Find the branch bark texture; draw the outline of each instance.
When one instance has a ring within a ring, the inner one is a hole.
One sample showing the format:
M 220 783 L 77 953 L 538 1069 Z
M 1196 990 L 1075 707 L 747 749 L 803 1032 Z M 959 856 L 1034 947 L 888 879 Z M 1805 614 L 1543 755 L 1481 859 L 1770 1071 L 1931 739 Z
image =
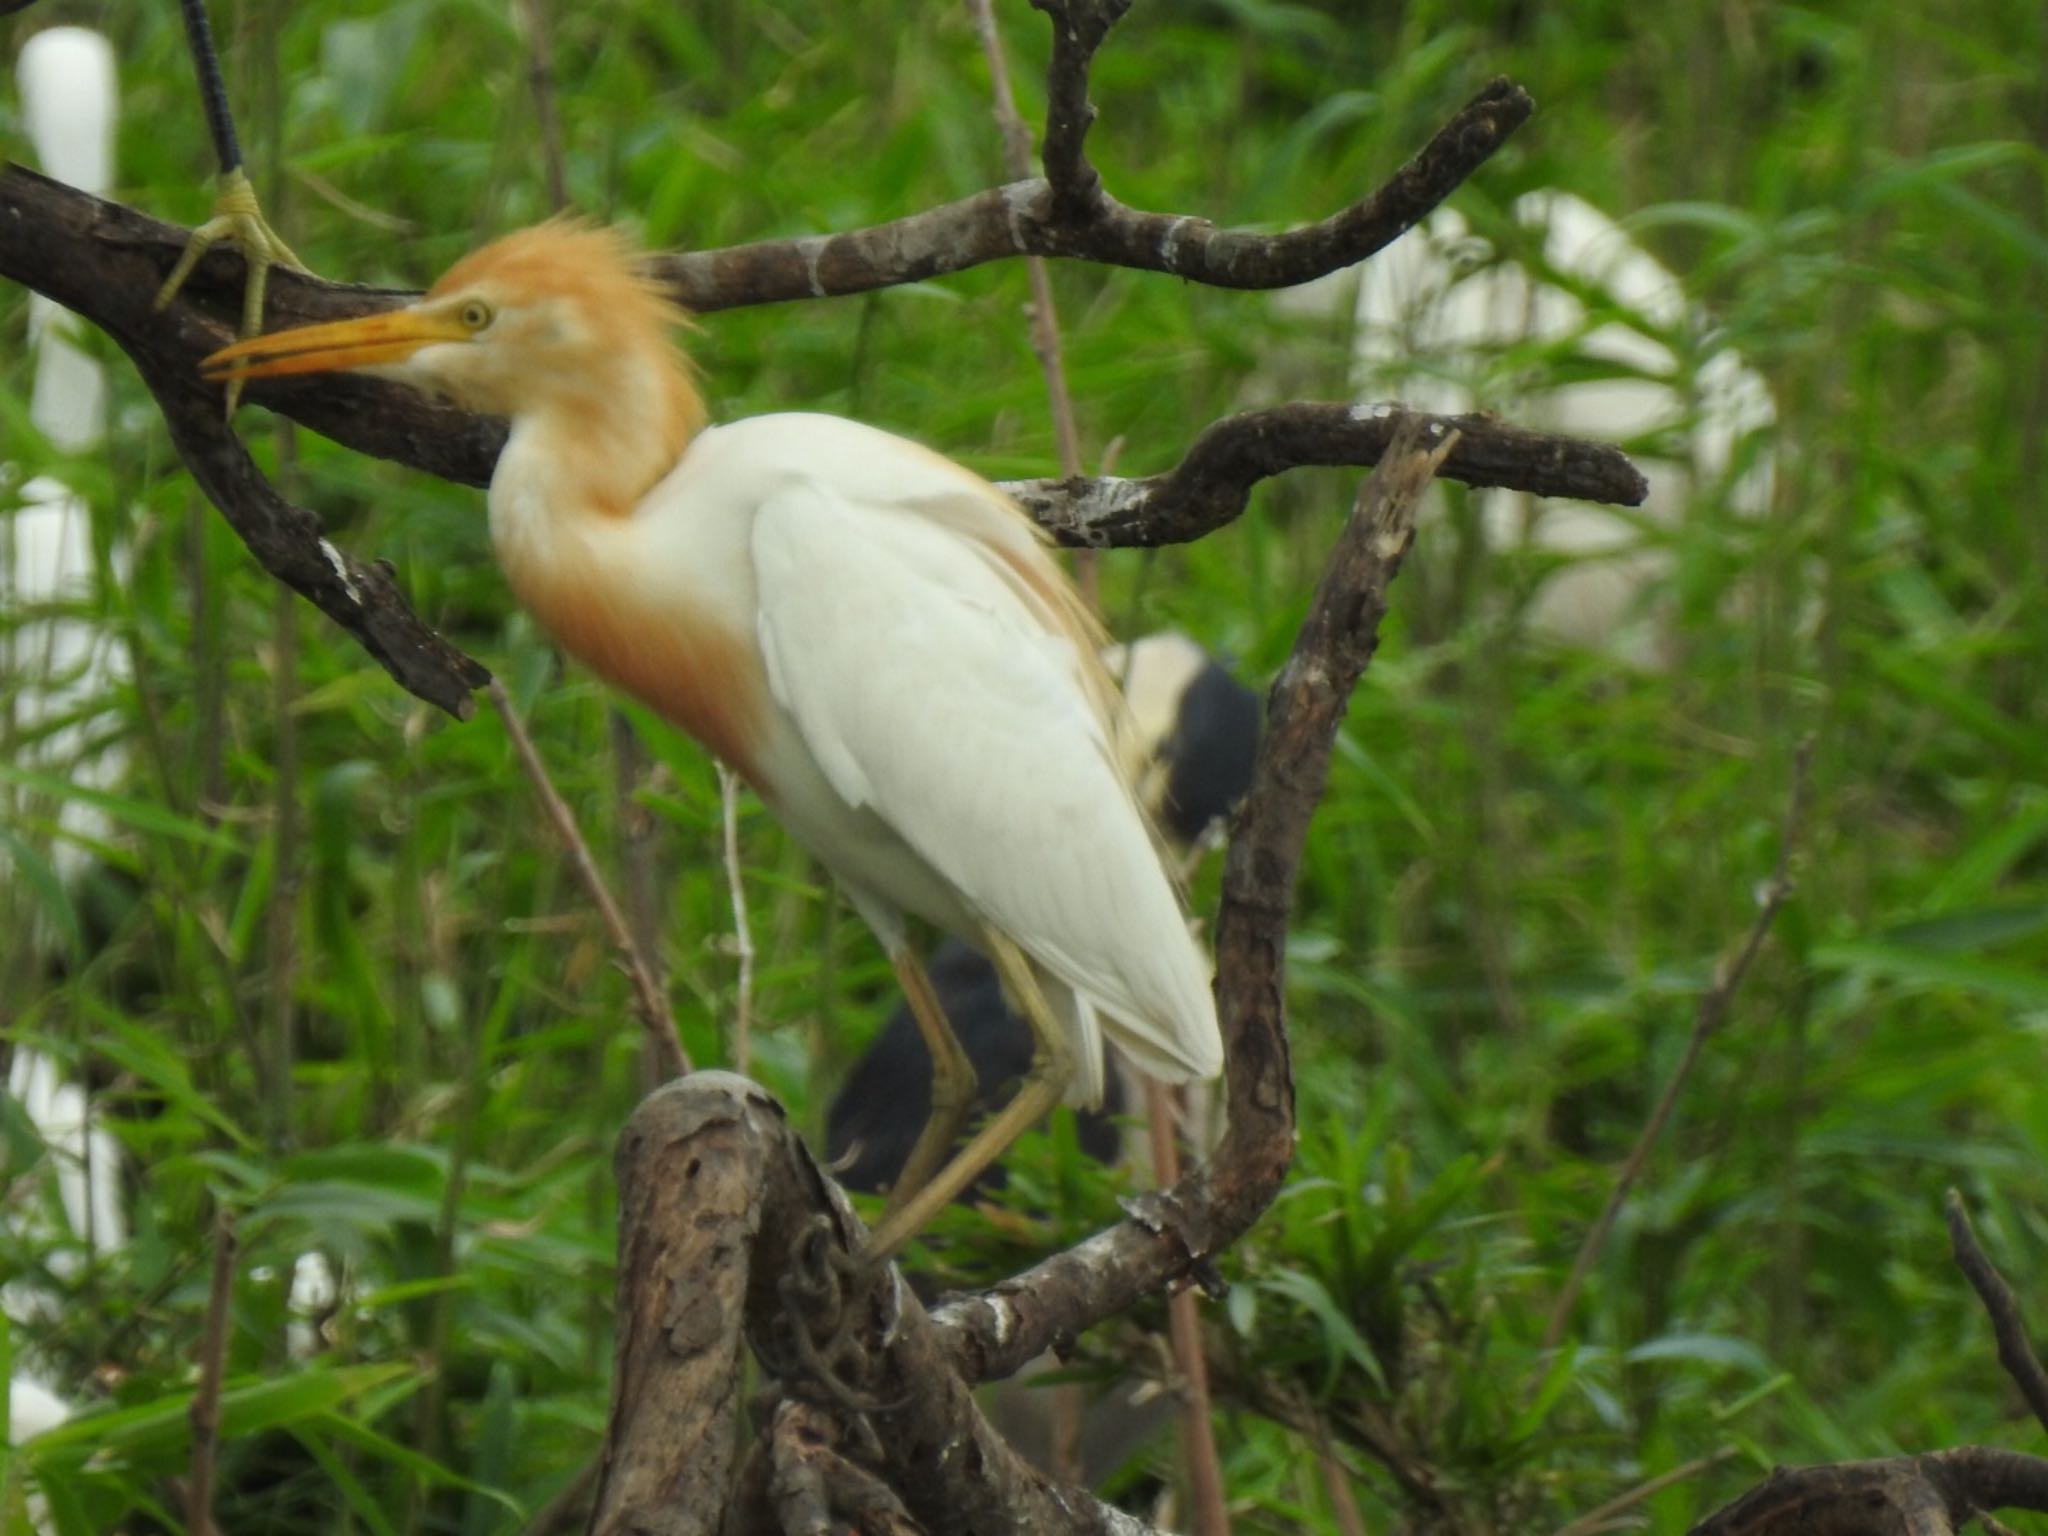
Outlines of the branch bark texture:
M 1692 1536 L 1950 1536 L 1984 1512 L 2013 1508 L 2048 1512 L 2048 1460 L 1994 1448 L 1967 1446 L 1929 1454 L 1774 1471 L 1764 1483 L 1693 1528 Z

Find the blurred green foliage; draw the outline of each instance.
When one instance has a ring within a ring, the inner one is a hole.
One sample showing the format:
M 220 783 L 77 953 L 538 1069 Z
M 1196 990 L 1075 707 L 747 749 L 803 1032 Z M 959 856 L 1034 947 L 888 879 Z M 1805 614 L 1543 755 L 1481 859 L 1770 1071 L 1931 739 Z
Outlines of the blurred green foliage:
M 2048 403 L 2042 10 L 2015 2 L 1857 4 L 1194 1 L 1139 5 L 1097 62 L 1094 158 L 1124 201 L 1270 229 L 1326 214 L 1376 184 L 1488 75 L 1513 74 L 1540 113 L 1457 200 L 1477 217 L 1535 186 L 1564 187 L 1629 218 L 1777 392 L 1777 505 L 1752 523 L 1709 504 L 1673 535 L 1678 663 L 1656 672 L 1533 641 L 1516 622 L 1536 569 L 1471 541 L 1469 515 L 1430 528 L 1343 735 L 1302 878 L 1290 994 L 1304 1137 L 1292 1187 L 1224 1268 L 1236 1289 L 1210 1316 L 1233 1502 L 1245 1530 L 1334 1529 L 1319 1444 L 1374 1526 L 1542 1529 L 1692 1458 L 1735 1453 L 1642 1506 L 1653 1528 L 1676 1531 L 1781 1462 L 2029 1439 L 1941 1235 L 1939 1192 L 1960 1184 L 2023 1295 L 2048 1278 L 2048 744 L 2047 524 L 2035 504 Z M 646 1080 L 622 982 L 490 713 L 456 726 L 404 695 L 316 615 L 280 598 L 180 473 L 140 383 L 113 357 L 117 429 L 102 453 L 66 460 L 28 429 L 24 295 L 0 293 L 0 400 L 10 477 L 54 470 L 84 490 L 134 569 L 88 607 L 133 647 L 135 672 L 102 725 L 132 753 L 105 901 L 26 877 L 0 887 L 0 1022 L 90 1080 L 131 1158 L 132 1244 L 64 1280 L 62 1312 L 13 1339 L 104 1409 L 27 1451 L 62 1531 L 181 1529 L 162 1479 L 180 1469 L 217 1202 L 241 1224 L 220 1521 L 226 1530 L 512 1532 L 590 1457 L 604 1426 L 613 1223 L 609 1146 Z M 999 181 L 985 67 L 964 9 L 881 0 L 702 5 L 547 6 L 573 203 L 684 247 L 849 228 Z M 288 238 L 323 274 L 420 286 L 471 244 L 547 212 L 528 71 L 535 9 L 467 0 L 227 0 L 215 10 L 253 167 Z M 253 410 L 241 425 L 266 464 L 354 550 L 391 557 L 422 612 L 505 676 L 609 867 L 632 805 L 652 812 L 659 927 L 692 1057 L 723 1061 L 736 977 L 713 769 L 693 747 L 627 705 L 652 765 L 622 800 L 608 699 L 514 611 L 487 553 L 479 496 L 279 430 Z M 869 297 L 709 316 L 691 341 L 719 415 L 822 408 L 902 430 L 998 477 L 1052 472 L 1052 438 L 1014 263 Z M 1343 395 L 1347 327 L 1153 276 L 1062 265 L 1054 272 L 1087 457 L 1135 474 L 1167 466 L 1215 415 L 1273 394 Z M 813 1131 L 840 1073 L 894 1003 L 880 952 L 758 806 L 741 823 L 759 969 L 752 1069 Z M 1105 603 L 1120 633 L 1178 624 L 1264 679 L 1279 665 L 1356 476 L 1305 470 L 1266 485 L 1243 520 L 1196 546 L 1108 559 Z M 1559 1353 L 1538 1349 L 1550 1304 L 1773 861 L 1794 742 L 1818 735 L 1802 885 L 1594 1270 Z M 65 19 L 107 29 L 124 72 L 118 196 L 191 223 L 210 161 L 175 9 L 141 0 L 41 0 L 1 40 Z M 1111 1196 L 1058 1129 L 1025 1153 L 1016 1186 L 1047 1247 Z M 285 1286 L 306 1249 L 331 1255 L 345 1284 L 315 1363 L 287 1362 Z M 1001 18 L 1027 118 L 1042 102 L 1043 18 L 1007 3 Z M 63 784 L 8 772 L 9 841 L 33 842 Z M 49 1204 L 47 1161 L 8 1115 L 9 1204 Z M 1157 1366 L 1158 1349 L 1121 1324 L 1085 1342 L 1091 1367 Z M 0 1270 L 40 1271 L 53 1238 L 0 1237 Z M 23 155 L 11 94 L 0 139 Z

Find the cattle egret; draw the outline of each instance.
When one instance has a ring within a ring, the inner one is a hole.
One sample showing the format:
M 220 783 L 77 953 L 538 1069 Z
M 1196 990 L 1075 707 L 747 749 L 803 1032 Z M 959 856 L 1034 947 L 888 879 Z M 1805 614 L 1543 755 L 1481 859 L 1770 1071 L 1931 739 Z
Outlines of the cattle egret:
M 1117 700 L 1095 654 L 1099 634 L 1040 532 L 1010 501 L 972 472 L 902 438 L 825 414 L 776 414 L 709 428 L 689 366 L 669 337 L 682 318 L 619 234 L 559 220 L 509 236 L 461 260 L 417 303 L 392 312 L 278 333 L 222 349 L 203 365 L 215 381 L 355 369 L 409 382 L 512 421 L 487 499 L 493 544 L 514 593 L 569 652 L 685 730 L 743 776 L 836 879 L 886 949 L 936 1061 L 934 1110 L 869 1250 L 890 1255 L 1062 1095 L 1087 1104 L 1101 1097 L 1103 1031 L 1143 1069 L 1170 1083 L 1217 1076 L 1223 1059 L 1206 967 L 1115 749 Z M 909 915 L 985 948 L 1034 1033 L 1033 1067 L 1013 1101 L 939 1169 L 972 1104 L 975 1077 L 907 940 Z

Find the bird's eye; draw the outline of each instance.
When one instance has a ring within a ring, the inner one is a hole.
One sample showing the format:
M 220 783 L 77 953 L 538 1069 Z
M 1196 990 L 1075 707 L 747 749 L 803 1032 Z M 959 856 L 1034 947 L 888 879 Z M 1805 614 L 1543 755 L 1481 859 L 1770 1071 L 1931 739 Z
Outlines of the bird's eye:
M 473 299 L 464 303 L 459 313 L 460 323 L 472 332 L 481 331 L 489 325 L 493 318 L 493 312 L 490 306 L 481 300 Z

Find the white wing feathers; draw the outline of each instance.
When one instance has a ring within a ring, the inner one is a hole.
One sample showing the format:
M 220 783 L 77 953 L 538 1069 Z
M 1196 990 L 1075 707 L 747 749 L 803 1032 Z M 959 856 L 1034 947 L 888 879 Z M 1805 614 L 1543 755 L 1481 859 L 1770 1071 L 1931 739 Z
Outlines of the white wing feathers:
M 768 683 L 835 791 L 853 805 L 870 808 L 962 895 L 967 906 L 1103 1012 L 1110 1033 L 1146 1071 L 1170 1082 L 1215 1076 L 1222 1067 L 1206 964 L 1194 944 L 1144 822 L 1110 757 L 1108 731 L 1087 697 L 1072 642 L 1051 626 L 1011 563 L 968 530 L 1007 508 L 974 506 L 971 486 L 931 507 L 855 499 L 837 487 L 810 480 L 784 486 L 755 512 L 752 542 Z

